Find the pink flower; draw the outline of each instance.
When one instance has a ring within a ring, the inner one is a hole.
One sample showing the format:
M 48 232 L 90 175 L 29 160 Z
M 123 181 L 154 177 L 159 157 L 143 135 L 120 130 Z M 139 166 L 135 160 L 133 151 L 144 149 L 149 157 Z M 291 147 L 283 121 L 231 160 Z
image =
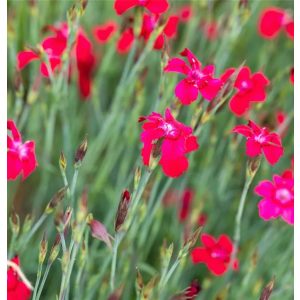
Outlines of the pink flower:
M 213 78 L 213 76 L 215 69 L 214 65 L 209 65 L 203 68 L 202 67 L 200 61 L 196 57 L 190 50 L 186 48 L 183 52 L 179 53 L 184 57 L 187 57 L 190 66 L 187 65 L 184 60 L 178 58 L 174 58 L 169 60 L 167 65 L 164 69 L 165 72 L 175 72 L 183 74 L 187 77 L 180 81 L 177 85 L 175 89 L 175 94 L 179 99 L 183 105 L 188 105 L 197 99 L 199 93 L 207 100 L 209 101 L 215 98 L 221 87 L 223 83 L 220 79 Z
M 13 120 L 7 120 L 7 130 L 11 131 L 12 137 L 7 134 L 7 180 L 14 180 L 21 174 L 24 181 L 35 169 L 38 165 L 36 158 L 35 151 L 35 141 L 27 141 L 23 144 L 21 135 L 16 126 Z
M 128 28 L 124 31 L 121 34 L 117 42 L 116 48 L 118 53 L 123 54 L 127 53 L 131 48 L 132 45 L 134 41 L 134 35 L 133 28 L 129 27 L 131 28 Z
M 212 236 L 205 233 L 201 235 L 201 240 L 204 246 L 202 247 L 197 247 L 192 250 L 191 255 L 192 262 L 195 264 L 200 263 L 204 263 L 207 267 L 214 275 L 219 276 L 223 275 L 229 269 L 230 265 L 230 261 L 233 250 L 233 243 L 227 235 L 223 234 L 217 240 Z
M 166 0 L 115 0 L 114 7 L 115 10 L 118 15 L 120 15 L 124 13 L 128 10 L 138 6 L 144 7 L 148 10 L 154 14 L 161 14 L 165 12 L 169 7 L 168 1 Z
M 253 102 L 264 102 L 266 98 L 266 93 L 265 89 L 270 83 L 268 79 L 262 72 L 258 72 L 251 75 L 251 70 L 247 67 L 243 67 L 237 76 L 234 86 L 237 91 L 231 99 L 229 103 L 229 107 L 232 112 L 237 116 L 241 116 L 245 114 L 250 108 L 250 104 Z M 234 71 L 234 69 L 231 69 L 222 75 L 223 80 L 228 78 Z
M 258 204 L 259 215 L 263 220 L 268 221 L 280 217 L 288 224 L 293 225 L 294 223 L 294 178 L 289 176 L 273 175 L 273 181 L 265 180 L 261 181 L 255 188 L 255 193 L 263 198 Z
M 276 7 L 269 7 L 262 11 L 259 19 L 258 26 L 258 31 L 261 36 L 266 39 L 271 39 L 276 38 L 280 31 L 284 30 L 288 37 L 292 39 L 294 38 L 294 22 L 290 15 L 284 10 L 280 8 Z
M 31 290 L 21 279 L 16 271 L 11 267 L 9 267 L 7 271 L 7 300 L 29 300 L 31 296 Z M 19 256 L 16 256 L 10 261 L 18 266 L 20 266 Z
M 160 153 L 161 155 L 159 162 L 163 170 L 164 174 L 170 177 L 178 177 L 184 173 L 188 168 L 189 163 L 185 155 L 190 152 L 197 150 L 199 146 L 196 137 L 192 135 L 192 128 L 189 127 L 181 123 L 174 119 L 169 108 L 165 112 L 165 117 L 155 112 L 152 113 L 148 116 L 140 118 L 140 122 L 147 121 L 142 125 L 143 131 L 141 134 L 141 140 L 144 145 L 141 152 L 144 165 L 149 166 L 150 162 L 150 158 L 154 151 Z
M 92 77 L 92 73 L 94 69 L 96 61 L 93 51 L 93 47 L 91 42 L 83 31 L 80 29 L 77 35 L 75 51 L 76 55 L 76 59 L 78 74 L 78 85 L 80 92 L 81 98 L 85 99 L 89 98 L 91 93 Z
M 254 157 L 259 155 L 264 154 L 268 162 L 272 165 L 276 164 L 282 156 L 284 152 L 280 136 L 276 133 L 270 133 L 266 127 L 261 128 L 256 124 L 250 120 L 248 125 L 237 125 L 233 130 L 233 132 L 240 134 L 246 137 L 247 141 L 246 142 L 246 154 L 250 157 Z
M 171 15 L 167 20 L 162 33 L 155 40 L 153 48 L 157 50 L 161 50 L 163 48 L 164 44 L 164 36 L 167 38 L 171 39 L 175 37 L 176 36 L 179 19 L 179 17 L 175 15 Z M 141 30 L 140 36 L 146 41 L 150 38 L 151 34 L 158 24 L 159 17 L 157 15 L 153 15 L 147 14 L 145 13 L 143 17 L 142 29 Z
M 100 25 L 94 26 L 93 31 L 93 33 L 98 43 L 103 44 L 107 43 L 116 31 L 118 26 L 117 27 L 117 23 L 113 21 L 108 21 L 105 23 Z
M 61 67 L 61 61 L 62 63 L 61 57 L 66 48 L 67 44 L 68 27 L 66 23 L 62 23 L 59 27 L 49 26 L 48 27 L 54 34 L 44 39 L 41 44 L 42 48 L 47 56 L 49 61 L 49 66 L 52 73 L 57 69 Z M 17 56 L 17 69 L 21 70 L 27 66 L 31 62 L 35 60 L 41 60 L 40 54 L 35 51 L 31 50 L 26 50 L 18 53 Z M 49 77 L 49 71 L 45 62 L 41 62 L 40 69 L 41 74 L 46 77 Z

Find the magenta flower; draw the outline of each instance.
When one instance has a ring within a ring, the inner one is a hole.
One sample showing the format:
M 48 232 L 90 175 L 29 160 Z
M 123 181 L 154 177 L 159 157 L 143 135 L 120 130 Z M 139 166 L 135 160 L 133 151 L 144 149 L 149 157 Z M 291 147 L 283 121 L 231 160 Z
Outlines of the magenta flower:
M 22 139 L 20 133 L 17 128 L 13 120 L 7 120 L 7 129 L 11 131 L 12 137 L 7 135 L 7 180 L 15 180 L 21 173 L 24 181 L 36 168 L 38 164 L 36 159 L 35 150 L 35 141 L 27 141 L 24 143 L 22 143 Z
M 288 224 L 293 225 L 294 223 L 294 178 L 289 176 L 281 175 L 273 175 L 273 182 L 268 180 L 264 180 L 259 183 L 255 188 L 255 193 L 263 198 L 258 204 L 259 215 L 263 220 L 268 221 L 280 217 Z
M 135 7 L 143 7 L 150 11 L 151 13 L 156 14 L 161 14 L 165 12 L 169 8 L 169 4 L 167 0 L 115 0 L 114 4 L 114 8 L 117 14 L 120 15 L 126 12 L 126 11 Z
M 210 101 L 215 98 L 220 89 L 223 84 L 221 80 L 213 77 L 215 69 L 214 65 L 209 65 L 203 68 L 202 69 L 201 63 L 196 57 L 189 49 L 185 48 L 183 52 L 179 53 L 184 57 L 187 57 L 190 66 L 187 65 L 185 61 L 179 58 L 174 58 L 169 60 L 167 65 L 164 69 L 165 72 L 175 72 L 183 74 L 187 77 L 180 81 L 177 85 L 175 89 L 175 94 L 179 99 L 183 105 L 188 105 L 197 99 L 199 92 L 206 100 Z
M 165 117 L 153 111 L 149 116 L 144 117 L 140 117 L 139 122 L 147 121 L 142 125 L 143 131 L 141 134 L 141 140 L 144 145 L 141 152 L 144 165 L 149 166 L 150 162 L 150 158 L 154 151 L 156 152 L 159 147 L 158 151 L 161 156 L 159 162 L 165 174 L 170 177 L 178 177 L 184 173 L 188 168 L 189 162 L 185 155 L 190 152 L 197 150 L 199 146 L 196 137 L 192 135 L 192 128 L 185 125 L 179 122 L 173 117 L 169 108 L 165 112 Z
M 233 132 L 243 135 L 247 138 L 246 145 L 246 154 L 250 157 L 254 157 L 259 155 L 264 154 L 268 162 L 272 165 L 276 164 L 284 153 L 284 148 L 283 148 L 280 136 L 276 133 L 270 133 L 266 127 L 261 128 L 256 124 L 250 120 L 247 125 L 237 125 L 233 130 Z

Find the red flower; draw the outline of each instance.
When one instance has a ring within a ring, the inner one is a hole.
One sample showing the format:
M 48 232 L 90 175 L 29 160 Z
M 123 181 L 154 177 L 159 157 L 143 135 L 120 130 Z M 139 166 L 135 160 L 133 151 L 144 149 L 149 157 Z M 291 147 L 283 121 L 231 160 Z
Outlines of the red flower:
M 241 116 L 245 114 L 250 108 L 251 102 L 264 102 L 266 98 L 266 94 L 265 90 L 267 85 L 269 85 L 269 80 L 262 72 L 258 72 L 251 75 L 251 70 L 247 67 L 243 67 L 237 76 L 234 86 L 237 91 L 231 99 L 229 103 L 229 107 L 232 112 L 237 116 Z M 222 75 L 223 80 L 230 75 L 230 71 L 226 72 L 228 73 Z M 230 69 L 233 74 L 234 69 Z
M 254 157 L 262 154 L 263 152 L 268 162 L 272 165 L 276 164 L 284 153 L 284 150 L 282 145 L 280 136 L 276 133 L 270 133 L 266 127 L 261 128 L 256 124 L 250 120 L 248 125 L 237 125 L 233 130 L 233 132 L 243 135 L 247 138 L 246 145 L 246 154 L 251 157 Z
M 214 21 L 202 21 L 200 25 L 204 34 L 208 40 L 214 40 L 218 37 L 219 33 L 218 27 L 218 23 Z
M 68 27 L 66 23 L 62 23 L 59 27 L 49 26 L 48 27 L 54 34 L 43 40 L 41 44 L 42 48 L 47 56 L 47 58 L 49 61 L 49 66 L 52 73 L 61 66 L 61 57 L 66 48 L 67 44 Z M 17 67 L 20 71 L 24 68 L 32 61 L 41 59 L 40 54 L 32 50 L 26 50 L 18 53 L 17 56 Z M 49 77 L 49 71 L 45 62 L 41 62 L 40 69 L 41 74 L 46 77 Z
M 207 214 L 203 213 L 201 213 L 198 218 L 198 225 L 200 226 L 204 226 L 207 222 Z
M 144 145 L 141 152 L 143 163 L 149 167 L 151 154 L 155 150 L 161 154 L 159 162 L 165 174 L 170 177 L 178 177 L 184 173 L 188 168 L 189 163 L 185 155 L 190 152 L 197 150 L 199 146 L 196 137 L 192 135 L 192 128 L 189 127 L 181 123 L 174 119 L 169 108 L 165 112 L 165 117 L 155 112 L 146 117 L 141 117 L 139 121 L 146 121 L 143 125 L 143 131 L 141 134 L 141 140 Z
M 259 19 L 258 28 L 259 34 L 264 38 L 268 39 L 272 39 L 276 37 L 282 29 L 286 32 L 287 36 L 293 39 L 294 37 L 294 23 L 292 19 L 288 13 L 284 10 L 280 8 L 276 7 L 269 7 L 262 11 Z
M 31 290 L 20 278 L 17 272 L 12 268 L 14 267 L 9 267 L 7 271 L 7 300 L 29 300 L 31 296 Z M 18 266 L 20 266 L 19 258 L 20 257 L 16 256 L 10 261 Z
M 93 31 L 93 33 L 98 43 L 103 44 L 107 43 L 116 31 L 117 29 L 117 23 L 113 21 L 108 21 L 105 23 L 100 25 L 94 26 Z
M 144 7 L 148 10 L 154 14 L 161 14 L 165 12 L 169 7 L 168 1 L 166 0 L 115 0 L 114 7 L 115 10 L 118 15 L 120 15 L 132 8 L 138 6 Z
M 76 41 L 76 45 L 75 49 L 77 66 L 78 72 L 78 84 L 80 92 L 82 98 L 86 99 L 91 95 L 92 74 L 95 64 L 95 57 L 93 53 L 93 48 L 91 42 L 83 31 L 79 30 Z
M 7 130 L 11 131 L 12 137 L 7 134 L 7 180 L 15 180 L 21 173 L 23 180 L 25 179 L 35 170 L 38 165 L 36 158 L 35 151 L 35 141 L 27 141 L 23 144 L 21 135 L 16 126 L 13 120 L 7 120 Z
M 167 65 L 164 69 L 165 72 L 177 72 L 185 75 L 187 77 L 178 83 L 175 89 L 175 93 L 183 105 L 188 105 L 197 99 L 199 92 L 206 100 L 210 101 L 216 96 L 220 89 L 223 83 L 220 79 L 213 78 L 214 71 L 215 69 L 214 65 L 209 65 L 203 68 L 201 67 L 201 63 L 196 57 L 190 50 L 186 48 L 181 54 L 183 57 L 187 57 L 189 62 L 190 66 L 187 65 L 184 60 L 178 58 L 174 58 L 169 60 Z
M 294 68 L 295 67 L 291 68 L 290 73 L 290 80 L 293 85 L 294 83 Z
M 285 171 L 284 176 L 274 175 L 273 178 L 273 182 L 268 180 L 264 180 L 259 183 L 255 188 L 255 193 L 264 198 L 258 203 L 259 216 L 264 220 L 268 221 L 272 219 L 280 217 L 286 222 L 291 225 L 295 224 L 294 223 L 294 179 L 291 173 L 286 173 Z
M 189 214 L 190 206 L 194 196 L 194 192 L 190 189 L 185 189 L 181 198 L 181 206 L 179 212 L 179 220 L 180 222 L 184 222 L 188 216 Z
M 188 22 L 191 19 L 192 15 L 192 7 L 189 5 L 184 5 L 186 6 L 182 6 L 179 11 L 178 14 L 180 21 L 184 23 Z
M 117 52 L 121 54 L 125 54 L 126 53 L 130 50 L 132 45 L 134 41 L 134 35 L 133 28 L 129 27 L 131 28 L 128 28 L 122 33 L 117 42 Z
M 223 275 L 228 269 L 230 267 L 230 263 L 231 255 L 233 251 L 233 243 L 227 235 L 221 234 L 217 241 L 213 236 L 207 234 L 201 234 L 201 240 L 204 246 L 202 247 L 197 247 L 192 250 L 191 254 L 192 262 L 195 264 L 200 263 L 204 263 L 208 268 L 214 275 L 219 276 Z
M 185 298 L 183 299 L 190 300 L 194 300 L 199 293 L 200 293 L 201 289 L 201 287 L 198 280 L 197 279 L 193 280 L 188 288 L 187 287 L 184 293 Z
M 179 17 L 175 15 L 171 15 L 168 19 L 164 27 L 163 31 L 155 40 L 153 48 L 157 50 L 159 50 L 163 48 L 164 44 L 164 36 L 170 39 L 175 37 L 176 36 L 179 19 Z M 145 13 L 143 17 L 142 29 L 141 30 L 140 36 L 146 41 L 150 38 L 151 34 L 155 28 L 157 26 L 159 17 L 156 15 L 150 15 Z

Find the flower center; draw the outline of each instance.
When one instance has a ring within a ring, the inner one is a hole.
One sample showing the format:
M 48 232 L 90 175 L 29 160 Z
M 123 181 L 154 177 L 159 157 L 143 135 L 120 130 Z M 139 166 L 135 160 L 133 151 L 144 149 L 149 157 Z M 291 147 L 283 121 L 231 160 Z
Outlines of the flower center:
M 140 5 L 145 6 L 148 1 L 149 0 L 140 0 L 138 1 Z
M 266 138 L 264 134 L 262 134 L 262 133 L 254 137 L 255 141 L 261 144 L 265 142 Z
M 222 249 L 214 249 L 211 253 L 211 257 L 214 258 L 218 258 L 224 260 L 225 260 L 229 257 L 228 256 L 227 252 Z
M 253 85 L 252 86 L 252 82 L 248 80 L 245 80 L 241 82 L 241 86 L 240 90 L 245 92 L 251 89 Z
M 192 70 L 190 73 L 190 78 L 195 81 L 198 81 L 204 78 L 206 76 L 199 70 Z
M 286 188 L 282 188 L 277 190 L 275 195 L 276 199 L 282 203 L 282 204 L 286 204 L 290 202 L 291 200 L 292 202 L 293 197 L 290 191 Z
M 180 133 L 180 132 L 174 125 L 167 122 L 165 122 L 162 126 L 163 131 L 164 129 L 165 135 L 168 138 L 175 139 L 179 137 Z

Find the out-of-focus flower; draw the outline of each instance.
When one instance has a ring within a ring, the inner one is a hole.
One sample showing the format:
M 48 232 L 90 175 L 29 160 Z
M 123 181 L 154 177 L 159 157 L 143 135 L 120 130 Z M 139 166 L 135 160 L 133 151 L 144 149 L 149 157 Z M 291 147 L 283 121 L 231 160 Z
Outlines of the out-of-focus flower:
M 76 60 L 78 72 L 78 84 L 81 96 L 85 99 L 89 98 L 91 93 L 92 77 L 92 73 L 95 66 L 95 57 L 93 53 L 93 47 L 91 42 L 83 31 L 84 30 L 79 30 L 77 35 L 75 51 L 76 55 Z
M 196 279 L 192 281 L 189 287 L 187 287 L 184 293 L 185 298 L 182 299 L 190 300 L 194 300 L 198 294 L 199 294 L 201 290 L 201 286 L 198 280 Z
M 233 243 L 227 235 L 223 234 L 217 239 L 212 236 L 208 234 L 201 234 L 201 240 L 203 244 L 203 247 L 197 247 L 192 250 L 191 254 L 192 262 L 195 264 L 200 263 L 204 263 L 207 267 L 214 275 L 219 276 L 223 275 L 230 267 L 230 261 L 231 255 L 233 251 Z
M 218 37 L 219 33 L 218 23 L 215 21 L 202 21 L 200 24 L 200 28 L 201 28 L 203 33 L 208 40 L 214 40 Z
M 92 236 L 97 239 L 103 241 L 111 250 L 112 246 L 111 241 L 113 239 L 112 237 L 107 231 L 106 227 L 100 222 L 94 219 L 92 219 L 88 222 L 90 227 Z
M 161 155 L 159 162 L 165 174 L 170 177 L 178 177 L 184 173 L 188 168 L 189 163 L 185 155 L 190 152 L 197 150 L 199 147 L 196 136 L 192 136 L 192 128 L 185 125 L 179 122 L 173 117 L 169 108 L 167 108 L 165 112 L 165 117 L 153 111 L 149 116 L 144 117 L 140 117 L 139 122 L 147 121 L 142 125 L 143 131 L 141 134 L 141 140 L 144 145 L 141 152 L 144 165 L 149 166 L 150 164 L 150 159 L 153 154 L 154 150 Z
M 54 34 L 42 40 L 41 46 L 43 50 L 46 55 L 49 62 L 49 67 L 45 62 L 41 62 L 40 69 L 41 74 L 46 77 L 49 77 L 49 73 L 48 66 L 53 74 L 55 70 L 60 68 L 62 62 L 61 57 L 66 48 L 67 44 L 68 28 L 66 23 L 62 23 L 59 27 L 50 26 L 46 27 L 51 30 Z M 35 60 L 42 60 L 41 54 L 34 50 L 26 50 L 18 53 L 17 56 L 17 67 L 20 71 L 27 66 L 31 62 Z
M 180 208 L 178 217 L 180 222 L 184 222 L 188 216 L 189 215 L 190 207 L 192 201 L 194 196 L 194 192 L 190 189 L 185 189 L 181 198 L 181 204 L 180 202 L 181 207 Z
M 204 226 L 207 222 L 207 218 L 208 220 L 207 214 L 203 213 L 201 213 L 198 218 L 198 225 L 200 226 Z
M 93 29 L 93 33 L 95 38 L 98 43 L 103 44 L 107 43 L 114 34 L 116 31 L 118 27 L 117 23 L 113 21 L 107 21 L 106 23 L 99 25 L 94 26 Z
M 186 48 L 183 52 L 179 53 L 184 57 L 187 57 L 190 66 L 187 65 L 185 61 L 179 58 L 173 58 L 168 61 L 168 63 L 164 69 L 165 72 L 175 72 L 180 73 L 185 75 L 186 77 L 178 83 L 175 89 L 175 94 L 184 105 L 188 105 L 197 99 L 199 93 L 207 100 L 209 101 L 215 98 L 220 89 L 223 84 L 221 80 L 213 77 L 215 69 L 214 65 L 209 65 L 203 68 L 202 67 L 200 61 L 196 57 L 190 50 Z
M 241 69 L 235 81 L 234 86 L 237 91 L 230 100 L 229 105 L 230 110 L 237 116 L 241 116 L 245 114 L 250 108 L 250 104 L 253 102 L 264 102 L 266 98 L 266 93 L 265 89 L 270 83 L 267 77 L 261 72 L 259 72 L 252 74 L 250 68 L 246 66 Z M 226 71 L 221 77 L 223 81 L 228 79 L 230 75 L 232 75 L 235 69 L 231 68 Z
M 35 141 L 27 141 L 24 143 L 22 143 L 22 137 L 13 120 L 7 120 L 7 128 L 11 133 L 12 136 L 7 135 L 7 180 L 15 180 L 21 173 L 23 180 L 25 179 L 35 170 L 38 165 L 36 158 L 35 149 Z
M 294 67 L 292 67 L 290 71 L 290 80 L 293 85 L 294 83 Z
M 288 37 L 292 39 L 294 38 L 294 22 L 292 18 L 288 13 L 288 12 L 283 9 L 276 7 L 268 7 L 262 11 L 259 19 L 258 26 L 258 31 L 261 36 L 266 39 L 271 39 L 276 38 L 280 31 L 284 30 Z
M 273 175 L 273 181 L 265 180 L 261 181 L 255 188 L 255 193 L 263 198 L 258 204 L 259 215 L 263 220 L 268 221 L 280 217 L 288 224 L 293 225 L 294 223 L 294 178 L 287 174 L 283 176 L 277 175 Z
M 118 53 L 123 54 L 127 53 L 131 48 L 132 45 L 134 41 L 134 35 L 133 28 L 131 27 L 129 27 L 122 32 L 117 42 L 116 48 Z
M 13 267 L 9 267 L 7 271 L 7 300 L 29 300 L 31 296 L 31 287 L 27 285 L 24 281 L 22 281 L 18 273 Z M 13 263 L 17 266 L 20 267 L 20 263 L 19 258 L 20 257 L 16 256 L 10 261 Z
M 184 5 L 186 6 L 183 6 L 179 9 L 178 14 L 179 18 L 182 23 L 184 23 L 188 22 L 191 18 L 193 14 L 192 9 L 193 8 L 189 5 Z
M 270 133 L 266 127 L 261 128 L 256 124 L 250 120 L 247 125 L 237 125 L 233 130 L 233 132 L 240 134 L 246 137 L 247 141 L 246 142 L 246 154 L 250 157 L 254 157 L 259 155 L 264 154 L 268 162 L 272 165 L 276 164 L 284 153 L 284 148 L 283 148 L 280 136 L 276 133 Z
M 167 0 L 115 0 L 114 7 L 115 10 L 118 15 L 120 15 L 124 13 L 128 10 L 138 6 L 144 7 L 148 10 L 154 14 L 161 14 L 165 12 L 169 8 L 169 4 Z
M 164 36 L 170 39 L 174 38 L 176 36 L 179 19 L 180 18 L 176 15 L 171 15 L 167 20 L 162 32 L 155 40 L 153 48 L 157 50 L 159 50 L 163 48 L 164 44 Z M 140 36 L 146 41 L 150 38 L 151 34 L 158 24 L 159 17 L 156 15 L 152 15 L 145 13 L 143 17 L 142 29 L 141 30 Z

